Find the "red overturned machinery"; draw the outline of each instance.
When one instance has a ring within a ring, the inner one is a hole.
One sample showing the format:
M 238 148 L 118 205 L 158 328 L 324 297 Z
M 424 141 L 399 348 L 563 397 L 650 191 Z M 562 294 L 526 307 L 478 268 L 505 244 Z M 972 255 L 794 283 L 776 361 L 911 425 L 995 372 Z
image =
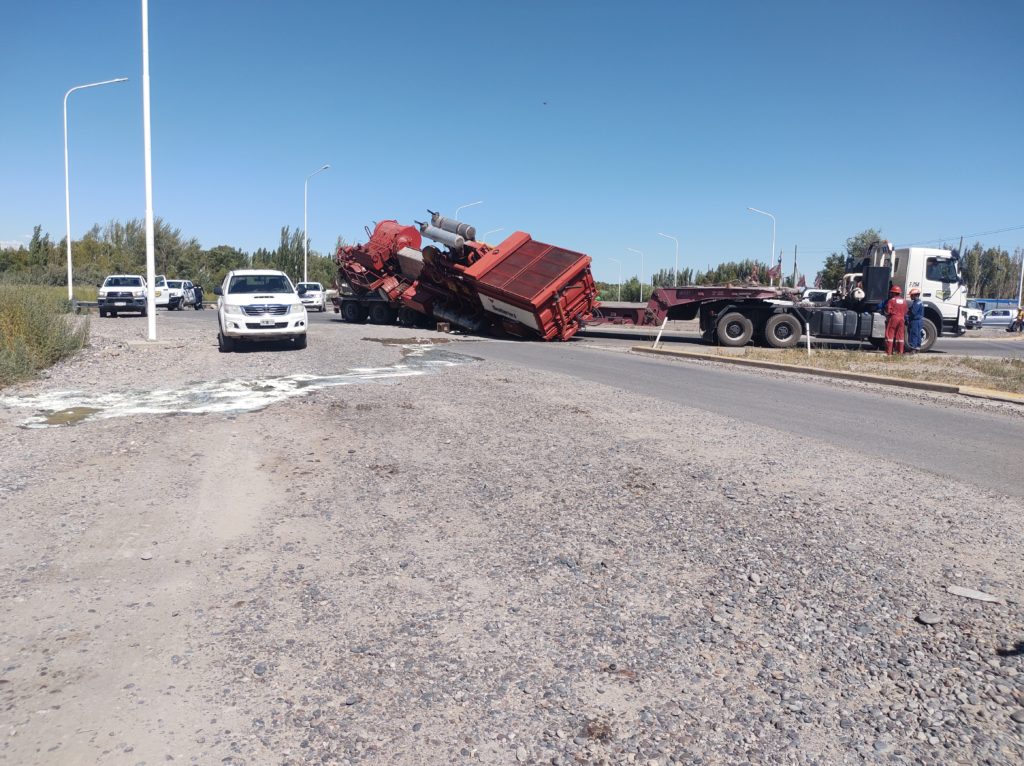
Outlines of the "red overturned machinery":
M 528 233 L 517 231 L 495 246 L 477 241 L 474 227 L 432 212 L 430 221 L 411 226 L 390 219 L 377 223 L 367 242 L 339 248 L 336 255 L 340 283 L 347 283 L 352 294 L 340 294 L 335 307 L 349 322 L 399 323 L 406 326 L 424 326 L 441 321 L 474 333 L 493 333 L 545 340 L 568 340 L 592 318 L 598 301 L 588 255 L 534 240 Z M 431 244 L 421 246 L 425 237 Z

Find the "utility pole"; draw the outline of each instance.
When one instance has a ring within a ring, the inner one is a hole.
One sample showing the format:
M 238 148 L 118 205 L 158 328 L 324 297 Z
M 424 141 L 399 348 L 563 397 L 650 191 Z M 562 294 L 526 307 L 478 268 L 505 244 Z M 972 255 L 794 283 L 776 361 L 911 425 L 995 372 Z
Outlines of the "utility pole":
M 795 290 L 797 283 L 798 276 L 797 263 L 797 253 L 798 247 L 796 244 L 794 247 L 794 265 L 793 270 L 792 285 Z

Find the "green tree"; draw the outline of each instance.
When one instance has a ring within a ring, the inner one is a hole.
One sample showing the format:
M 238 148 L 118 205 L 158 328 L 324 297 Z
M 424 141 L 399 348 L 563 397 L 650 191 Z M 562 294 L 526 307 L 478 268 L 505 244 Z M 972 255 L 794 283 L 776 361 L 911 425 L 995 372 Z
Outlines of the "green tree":
M 867 256 L 871 245 L 876 242 L 882 240 L 882 232 L 873 228 L 863 231 L 847 239 L 844 253 L 834 252 L 826 258 L 823 269 L 817 273 L 816 281 L 824 289 L 835 289 L 839 284 L 843 275 L 847 272 L 847 265 L 849 261 L 858 262 Z

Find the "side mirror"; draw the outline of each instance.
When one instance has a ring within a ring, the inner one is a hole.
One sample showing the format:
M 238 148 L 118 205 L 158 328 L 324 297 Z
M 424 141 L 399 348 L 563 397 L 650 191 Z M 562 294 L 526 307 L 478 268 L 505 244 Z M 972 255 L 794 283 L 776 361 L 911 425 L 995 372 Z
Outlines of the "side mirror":
M 304 286 L 299 286 L 297 289 L 297 294 L 300 296 L 304 295 L 307 291 L 307 288 Z
M 221 286 L 217 285 L 219 286 L 215 286 L 213 291 L 215 295 L 219 296 L 223 295 L 223 292 Z

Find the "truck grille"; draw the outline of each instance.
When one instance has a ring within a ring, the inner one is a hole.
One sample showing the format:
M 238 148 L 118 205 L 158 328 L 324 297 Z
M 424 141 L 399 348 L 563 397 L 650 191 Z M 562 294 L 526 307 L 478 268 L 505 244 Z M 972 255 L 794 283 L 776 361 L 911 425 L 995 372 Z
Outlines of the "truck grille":
M 116 292 L 108 292 L 106 295 L 107 298 L 132 298 L 133 296 L 130 291 L 118 291 Z
M 257 330 L 264 329 L 264 330 L 271 329 L 279 329 L 288 327 L 288 322 L 278 322 L 271 326 L 263 325 L 259 323 L 246 323 L 247 329 Z
M 288 306 L 276 304 L 249 304 L 241 307 L 243 314 L 250 316 L 277 315 L 284 315 L 288 313 Z

